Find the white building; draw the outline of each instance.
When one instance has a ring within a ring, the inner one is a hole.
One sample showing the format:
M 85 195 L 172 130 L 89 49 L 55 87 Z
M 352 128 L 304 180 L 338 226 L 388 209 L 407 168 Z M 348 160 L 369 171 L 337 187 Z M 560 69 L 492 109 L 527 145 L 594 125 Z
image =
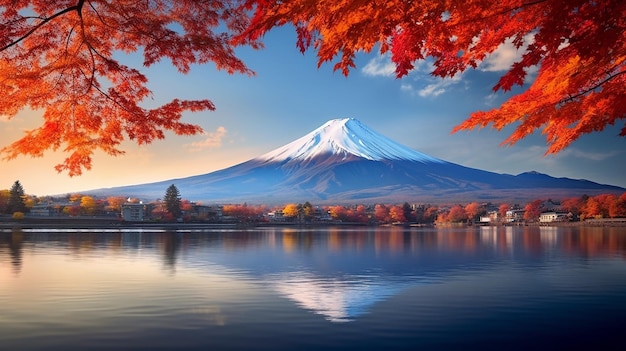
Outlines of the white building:
M 285 220 L 285 218 L 282 210 L 277 210 L 267 213 L 267 218 L 270 220 L 268 221 L 279 222 L 284 222 Z
M 539 221 L 543 223 L 556 222 L 563 222 L 568 220 L 568 214 L 566 213 L 554 212 L 545 212 L 540 214 Z
M 498 211 L 490 211 L 485 215 L 480 217 L 480 223 L 485 223 L 498 222 L 499 220 L 499 216 Z
M 525 210 L 508 210 L 506 213 L 505 218 L 507 222 L 516 222 L 523 221 L 525 212 Z
M 127 202 L 121 205 L 121 216 L 124 221 L 144 221 L 145 211 L 145 205 L 142 203 L 131 203 Z

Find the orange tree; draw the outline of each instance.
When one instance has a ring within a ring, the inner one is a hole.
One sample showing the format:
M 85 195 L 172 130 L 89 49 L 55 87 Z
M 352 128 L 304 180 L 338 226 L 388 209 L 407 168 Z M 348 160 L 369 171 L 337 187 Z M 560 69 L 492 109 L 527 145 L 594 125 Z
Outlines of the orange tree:
M 534 221 L 538 220 L 540 216 L 544 209 L 543 206 L 543 200 L 539 199 L 534 200 L 534 201 L 527 203 L 524 209 L 524 220 L 530 221 Z
M 354 66 L 355 54 L 360 51 L 369 52 L 376 48 L 382 53 L 389 53 L 395 65 L 397 77 L 406 76 L 414 67 L 415 61 L 430 58 L 434 64 L 433 76 L 450 77 L 469 68 L 475 68 L 502 44 L 509 41 L 524 53 L 498 81 L 492 89 L 508 91 L 514 86 L 523 84 L 530 68 L 539 67 L 537 77 L 529 88 L 490 111 L 477 111 L 452 131 L 467 130 L 490 125 L 498 131 L 509 125 L 516 125 L 516 129 L 502 144 L 512 144 L 539 129 L 546 135 L 549 153 L 557 153 L 583 134 L 602 130 L 626 117 L 626 2 L 622 0 L 424 0 L 420 1 L 388 0 L 382 1 L 360 0 L 313 1 L 245 0 L 246 8 L 254 11 L 251 25 L 238 39 L 244 42 L 257 39 L 276 26 L 293 24 L 297 33 L 297 45 L 302 52 L 313 46 L 319 58 L 318 65 L 335 60 L 334 68 L 347 75 Z M 626 126 L 619 135 L 626 136 Z
M 165 1 L 47 0 L 15 1 L 0 0 L 0 115 L 13 117 L 22 109 L 43 110 L 43 125 L 28 132 L 20 139 L 2 149 L 5 158 L 11 159 L 21 155 L 42 156 L 46 150 L 62 150 L 69 156 L 55 168 L 60 172 L 67 171 L 70 176 L 82 174 L 83 169 L 90 169 L 93 152 L 98 149 L 112 155 L 123 154 L 119 146 L 126 137 L 142 145 L 164 137 L 164 131 L 171 131 L 179 135 L 197 134 L 202 131 L 199 126 L 181 122 L 182 112 L 213 110 L 215 106 L 208 100 L 174 100 L 153 109 L 142 108 L 141 102 L 153 95 L 147 87 L 147 77 L 137 69 L 120 63 L 115 57 L 116 53 L 143 52 L 143 66 L 149 66 L 168 58 L 181 73 L 188 73 L 191 64 L 213 62 L 217 68 L 230 72 L 253 74 L 234 54 L 231 35 L 241 33 L 248 23 L 248 17 L 235 0 L 198 1 L 190 0 Z
M 81 197 L 79 206 L 84 214 L 88 215 L 92 215 L 95 213 L 97 204 L 96 205 L 96 201 L 93 197 L 85 195 Z
M 610 217 L 613 218 L 621 217 L 622 218 L 626 217 L 626 193 L 624 193 L 618 198 L 616 198 L 614 202 L 610 205 L 609 212 Z
M 407 221 L 404 210 L 401 206 L 397 205 L 394 205 L 389 208 L 389 216 L 392 222 L 405 222 Z
M 374 213 L 376 221 L 380 223 L 387 223 L 391 221 L 391 219 L 389 213 L 389 208 L 383 204 L 376 204 L 375 207 L 375 213 Z
M 298 205 L 294 203 L 288 203 L 283 209 L 283 213 L 284 217 L 290 218 L 294 218 L 298 216 L 299 212 Z
M 125 201 L 126 203 L 126 198 L 122 196 L 110 196 L 106 198 L 107 207 L 106 205 L 106 210 L 117 212 L 121 211 L 121 206 Z
M 467 215 L 466 211 L 464 207 L 460 205 L 454 205 L 450 210 L 447 216 L 447 221 L 450 222 L 456 223 L 463 222 L 467 219 Z

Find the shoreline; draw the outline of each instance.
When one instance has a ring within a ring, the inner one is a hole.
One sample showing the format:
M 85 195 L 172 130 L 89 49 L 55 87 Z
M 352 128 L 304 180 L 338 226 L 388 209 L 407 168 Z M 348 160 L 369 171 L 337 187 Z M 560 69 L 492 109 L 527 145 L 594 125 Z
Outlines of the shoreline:
M 594 219 L 576 222 L 533 222 L 512 224 L 508 223 L 463 225 L 455 224 L 440 224 L 436 225 L 414 224 L 389 225 L 387 224 L 375 225 L 359 223 L 339 222 L 292 223 L 278 222 L 226 223 L 204 222 L 130 222 L 110 217 L 28 217 L 21 219 L 16 219 L 6 216 L 0 216 L 0 230 L 5 231 L 15 229 L 70 229 L 74 230 L 89 229 L 145 229 L 164 230 L 243 229 L 273 227 L 313 228 L 353 226 L 368 227 L 396 227 L 409 228 L 432 227 L 468 227 L 472 226 L 481 227 L 535 226 L 570 227 L 580 226 L 589 227 L 626 227 L 626 218 L 614 219 Z
M 117 218 L 107 217 L 26 217 L 22 219 L 16 219 L 6 216 L 0 216 L 0 230 L 15 229 L 70 229 L 74 230 L 89 229 L 142 229 L 169 230 L 236 229 L 244 229 L 270 227 L 283 227 L 306 228 L 341 226 L 346 226 L 373 227 L 362 223 L 342 222 L 326 222 L 304 223 L 278 222 L 167 222 L 157 222 L 149 221 L 137 222 L 125 221 Z
M 86 229 L 161 229 L 165 230 L 170 229 L 189 229 L 196 228 L 219 229 L 231 229 L 240 228 L 243 226 L 233 223 L 188 223 L 166 222 L 131 222 L 125 221 L 115 218 L 68 218 L 64 217 L 58 218 L 31 218 L 33 217 L 16 220 L 11 218 L 0 218 L 0 229 L 71 229 L 75 230 Z

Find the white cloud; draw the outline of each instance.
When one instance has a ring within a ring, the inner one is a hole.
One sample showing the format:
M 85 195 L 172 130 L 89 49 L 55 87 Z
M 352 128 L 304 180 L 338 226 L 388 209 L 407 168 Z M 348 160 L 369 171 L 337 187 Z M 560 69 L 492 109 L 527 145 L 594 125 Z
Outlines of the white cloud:
M 428 75 L 422 74 L 414 78 L 414 81 L 428 83 L 422 88 L 417 88 L 414 84 L 403 82 L 400 86 L 400 90 L 410 94 L 414 94 L 424 98 L 429 98 L 436 97 L 446 92 L 448 88 L 461 82 L 462 80 L 463 73 L 459 73 L 453 77 L 447 78 L 432 77 Z
M 424 81 L 427 85 L 422 88 L 417 88 L 412 84 L 405 81 L 401 83 L 400 88 L 401 90 L 410 94 L 415 94 L 423 98 L 436 97 L 446 92 L 447 88 L 460 82 L 463 74 L 460 73 L 451 78 L 445 78 L 433 77 L 428 74 L 434 69 L 433 60 L 418 60 L 414 63 L 414 67 L 410 74 L 414 81 Z M 383 55 L 379 55 L 373 58 L 362 68 L 362 72 L 367 76 L 374 77 L 395 77 L 395 64 L 392 62 L 389 53 Z
M 391 77 L 395 77 L 395 65 L 388 54 L 380 55 L 373 58 L 362 68 L 362 72 L 366 75 L 376 77 L 376 76 Z
M 362 68 L 362 72 L 367 76 L 374 77 L 385 77 L 396 78 L 395 63 L 391 62 L 391 56 L 387 53 L 382 55 L 379 55 L 373 58 Z M 423 59 L 421 60 L 417 60 L 412 63 L 414 67 L 408 74 L 423 73 L 430 73 L 434 68 L 432 60 Z
M 407 83 L 402 83 L 400 87 L 401 90 L 403 91 L 412 92 L 414 91 L 414 87 L 411 84 Z
M 534 81 L 537 76 L 539 70 L 539 66 L 535 65 L 536 66 L 527 67 L 525 70 L 527 74 L 524 81 L 525 84 L 530 84 Z
M 497 94 L 493 93 L 492 93 L 488 95 L 487 95 L 484 100 L 485 101 L 485 105 L 489 107 L 492 107 L 496 105 L 496 100 L 497 100 L 499 96 Z
M 459 73 L 454 76 L 450 78 L 430 78 L 435 80 L 434 82 L 427 85 L 423 88 L 418 90 L 417 93 L 420 97 L 435 97 L 440 95 L 446 92 L 447 88 L 453 85 L 460 83 L 463 75 L 462 73 Z
M 506 71 L 510 69 L 513 63 L 519 61 L 525 51 L 526 47 L 534 41 L 534 33 L 525 35 L 524 40 L 524 44 L 518 50 L 514 45 L 512 39 L 508 39 L 502 44 L 492 53 L 485 58 L 479 66 L 479 70 L 483 71 L 494 72 Z
M 444 93 L 445 91 L 441 84 L 429 84 L 424 88 L 417 91 L 417 94 L 422 97 L 435 97 L 440 95 Z
M 479 69 L 483 71 L 494 72 L 506 71 L 506 70 L 510 69 L 513 63 L 521 58 L 522 52 L 521 50 L 516 49 L 514 45 L 509 41 L 507 41 L 499 46 L 499 48 L 491 54 L 486 57 L 483 61 L 479 67 Z
M 430 74 L 435 68 L 433 61 L 430 59 L 426 59 L 422 60 L 419 60 L 415 62 L 413 62 L 414 67 L 413 71 L 416 72 L 421 72 Z
M 442 78 L 429 75 L 435 68 L 432 60 L 426 59 L 424 60 L 418 60 L 413 63 L 414 67 L 409 74 L 410 78 L 404 77 L 399 89 L 409 94 L 413 94 L 423 98 L 429 98 L 436 97 L 444 93 L 452 86 L 462 82 L 463 73 L 458 73 L 452 77 Z M 372 77 L 391 77 L 395 78 L 395 64 L 392 62 L 389 53 L 383 55 L 379 55 L 373 58 L 363 67 L 362 72 L 366 75 Z M 407 83 L 408 79 L 423 84 Z
M 222 139 L 226 136 L 227 132 L 227 128 L 221 126 L 216 129 L 216 131 L 211 133 L 206 133 L 207 137 L 204 140 L 183 145 L 191 152 L 198 152 L 203 150 L 217 148 L 221 147 L 222 143 Z

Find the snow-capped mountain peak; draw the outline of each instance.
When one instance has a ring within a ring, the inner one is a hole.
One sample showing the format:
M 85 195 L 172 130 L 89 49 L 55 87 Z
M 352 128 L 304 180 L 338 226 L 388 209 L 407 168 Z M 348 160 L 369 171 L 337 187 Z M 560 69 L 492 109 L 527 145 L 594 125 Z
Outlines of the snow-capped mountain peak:
M 445 202 L 474 201 L 478 199 L 489 199 L 493 201 L 520 202 L 533 200 L 537 198 L 558 198 L 606 193 L 622 194 L 625 189 L 583 180 L 557 178 L 535 173 L 523 173 L 516 176 L 496 173 L 468 167 L 445 161 L 420 153 L 398 143 L 370 129 L 354 119 L 340 119 L 329 121 L 317 129 L 301 138 L 261 156 L 218 171 L 189 177 L 152 183 L 113 188 L 93 190 L 86 194 L 100 196 L 122 196 L 149 199 L 159 198 L 167 187 L 173 183 L 188 200 L 228 203 L 254 202 L 266 204 L 284 204 L 290 202 L 314 201 L 322 204 L 359 203 L 363 204 L 413 202 Z
M 422 162 L 432 162 L 441 163 L 445 161 L 419 152 L 396 142 L 372 130 L 354 118 L 333 119 L 308 134 L 283 146 L 258 157 L 257 160 L 272 161 L 305 160 L 320 156 L 337 155 L 345 157 L 355 156 L 373 161 L 388 160 L 406 160 Z

